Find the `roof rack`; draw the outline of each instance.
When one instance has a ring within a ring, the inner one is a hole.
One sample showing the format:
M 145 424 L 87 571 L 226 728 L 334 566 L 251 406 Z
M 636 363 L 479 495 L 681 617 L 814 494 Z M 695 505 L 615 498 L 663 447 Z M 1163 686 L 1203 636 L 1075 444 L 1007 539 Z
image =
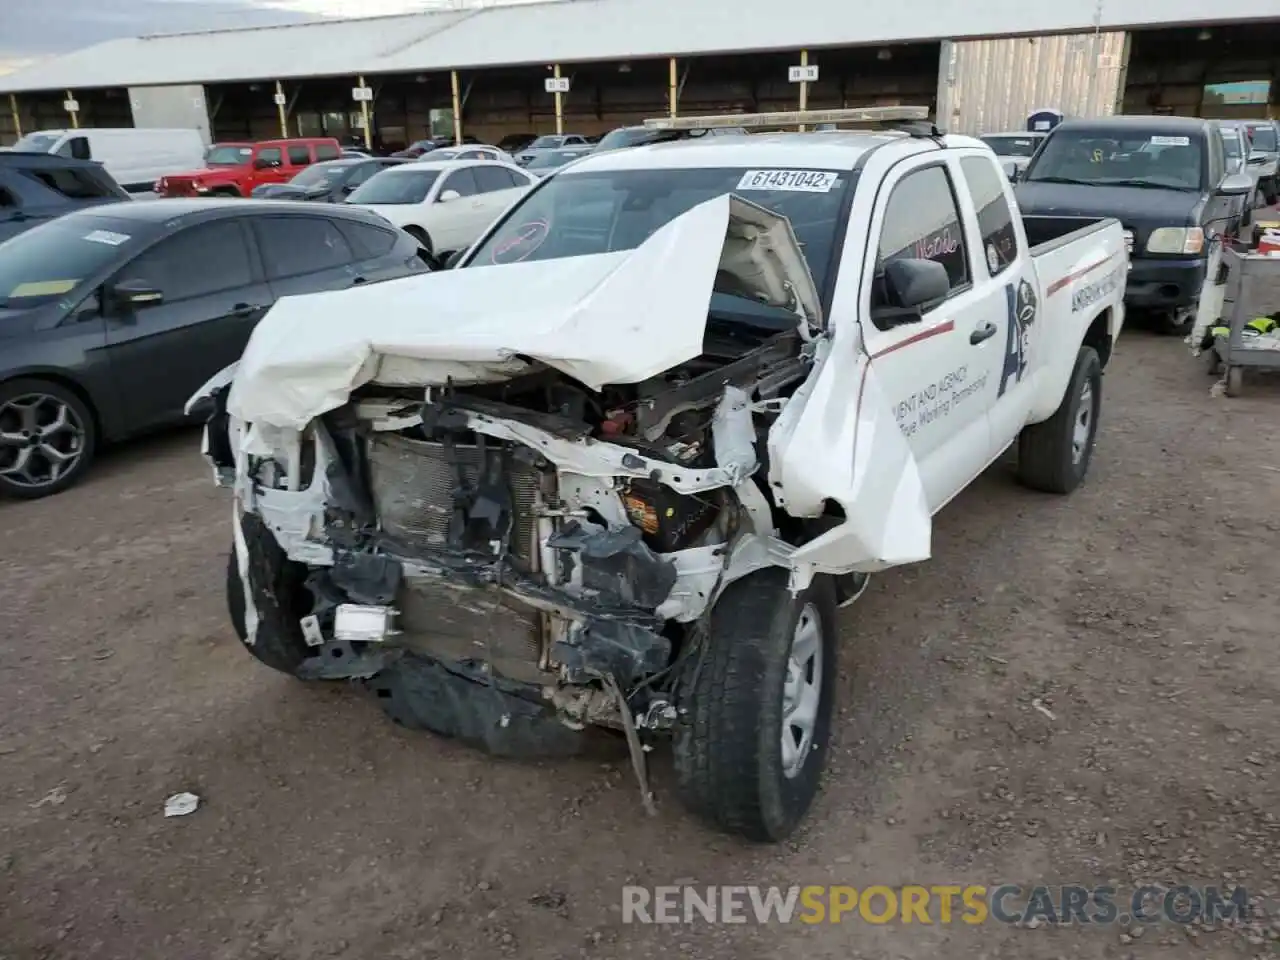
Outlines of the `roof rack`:
M 886 106 L 882 107 L 850 108 L 830 110 L 773 112 L 749 114 L 731 114 L 704 116 L 663 117 L 643 120 L 644 127 L 660 130 L 682 130 L 741 127 L 748 128 L 805 125 L 824 123 L 889 124 L 906 121 L 926 121 L 930 113 L 926 106 Z

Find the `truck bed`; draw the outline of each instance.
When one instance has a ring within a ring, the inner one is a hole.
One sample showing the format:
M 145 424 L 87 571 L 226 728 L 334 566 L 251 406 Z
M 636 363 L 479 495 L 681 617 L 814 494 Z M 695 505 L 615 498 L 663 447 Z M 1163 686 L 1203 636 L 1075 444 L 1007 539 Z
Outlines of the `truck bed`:
M 1083 238 L 1102 229 L 1107 225 L 1118 221 L 1110 217 L 1024 215 L 1022 219 L 1032 258 L 1038 257 L 1062 246 Z

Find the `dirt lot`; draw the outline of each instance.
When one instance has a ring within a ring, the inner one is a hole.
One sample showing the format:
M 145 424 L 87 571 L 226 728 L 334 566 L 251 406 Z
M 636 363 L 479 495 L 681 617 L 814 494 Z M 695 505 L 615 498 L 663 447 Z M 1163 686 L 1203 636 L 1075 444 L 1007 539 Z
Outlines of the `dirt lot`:
M 1129 331 L 1109 372 L 1099 449 L 1088 486 L 1065 501 L 1025 492 L 998 466 L 938 518 L 934 562 L 882 575 L 846 621 L 840 712 L 831 775 L 805 833 L 781 848 L 749 847 L 692 825 L 671 800 L 666 770 L 657 770 L 660 817 L 644 819 L 624 763 L 499 764 L 449 742 L 395 728 L 354 688 L 304 685 L 262 668 L 240 649 L 227 624 L 221 590 L 231 506 L 211 482 L 189 431 L 113 453 L 81 488 L 42 503 L 0 503 L 3 696 L 0 700 L 0 958 L 26 958 L 542 958 L 683 956 L 747 960 L 803 954 L 813 958 L 1271 957 L 1280 946 L 1280 925 L 1238 930 L 1098 927 L 920 926 L 623 926 L 620 885 L 682 882 L 779 884 L 1240 883 L 1262 897 L 1280 894 L 1280 660 L 1277 655 L 1280 470 L 1280 384 L 1259 382 L 1244 399 L 1210 399 L 1208 379 L 1176 341 Z M 195 815 L 163 819 L 164 797 L 186 789 L 203 798 Z

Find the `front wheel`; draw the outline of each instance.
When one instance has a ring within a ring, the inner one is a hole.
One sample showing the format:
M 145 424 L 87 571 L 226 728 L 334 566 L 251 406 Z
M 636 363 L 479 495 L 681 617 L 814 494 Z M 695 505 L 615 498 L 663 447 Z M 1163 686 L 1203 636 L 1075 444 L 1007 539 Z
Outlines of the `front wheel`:
M 1024 428 L 1019 437 L 1018 452 L 1018 477 L 1028 487 L 1050 493 L 1068 494 L 1078 487 L 1087 474 L 1094 448 L 1102 396 L 1101 362 L 1093 347 L 1081 346 L 1066 391 L 1057 411 L 1047 420 Z
M 60 384 L 45 380 L 23 378 L 0 385 L 0 494 L 22 499 L 36 499 L 58 493 L 75 484 L 89 467 L 95 451 L 96 433 L 92 412 L 80 397 Z
M 791 596 L 787 571 L 771 569 L 754 573 L 730 585 L 716 602 L 702 647 L 689 657 L 681 679 L 679 702 L 681 713 L 674 744 L 677 791 L 691 812 L 720 829 L 757 841 L 776 842 L 786 838 L 806 815 L 816 795 L 826 760 L 837 674 L 835 593 L 830 578 L 818 577 L 800 596 Z

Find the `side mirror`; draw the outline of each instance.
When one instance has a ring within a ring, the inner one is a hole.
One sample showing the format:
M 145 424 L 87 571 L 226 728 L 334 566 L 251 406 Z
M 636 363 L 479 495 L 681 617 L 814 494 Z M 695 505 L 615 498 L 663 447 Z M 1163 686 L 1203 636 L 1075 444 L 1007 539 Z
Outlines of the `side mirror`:
M 1016 183 L 1019 176 L 1019 170 L 1017 164 L 1011 161 L 1004 161 L 1001 165 L 1006 176 L 1011 183 Z
M 150 285 L 144 280 L 128 280 L 117 284 L 110 288 L 110 300 L 113 306 L 130 311 L 159 304 L 163 301 L 162 291 Z
M 439 196 L 437 202 L 442 203 L 452 202 L 460 198 L 460 194 L 457 190 L 448 189 L 443 191 Z
M 1238 173 L 1233 173 L 1226 176 L 1221 182 L 1217 191 L 1220 195 L 1229 196 L 1247 195 L 1254 190 L 1252 177 Z
M 927 305 L 944 299 L 950 290 L 950 280 L 944 266 L 934 260 L 911 258 L 904 258 L 892 261 L 885 265 L 882 280 L 887 306 L 876 310 L 874 320 L 883 328 L 919 321 Z
M 466 250 L 458 250 L 450 253 L 444 262 L 444 269 L 453 269 L 462 259 L 465 254 Z

